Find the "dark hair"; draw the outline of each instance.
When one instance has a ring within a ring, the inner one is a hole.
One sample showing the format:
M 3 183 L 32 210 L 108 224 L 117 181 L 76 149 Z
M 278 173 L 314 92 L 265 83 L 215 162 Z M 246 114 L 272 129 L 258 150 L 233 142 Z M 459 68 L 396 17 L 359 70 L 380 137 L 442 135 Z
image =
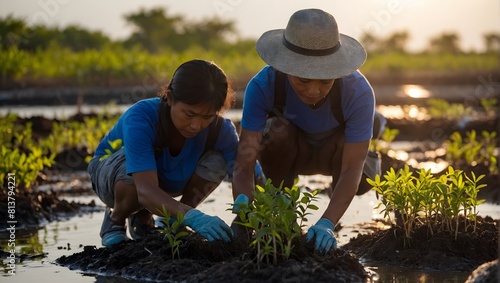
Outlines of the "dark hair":
M 230 108 L 235 100 L 235 93 L 231 88 L 225 74 L 222 69 L 212 62 L 196 59 L 181 64 L 174 73 L 172 79 L 169 84 L 161 88 L 159 94 L 160 98 L 159 109 L 159 121 L 157 125 L 157 135 L 155 143 L 155 152 L 163 148 L 168 146 L 170 142 L 169 135 L 174 126 L 171 120 L 170 107 L 167 102 L 167 90 L 170 90 L 174 101 L 185 103 L 190 105 L 205 104 L 211 104 L 214 109 L 219 112 Z

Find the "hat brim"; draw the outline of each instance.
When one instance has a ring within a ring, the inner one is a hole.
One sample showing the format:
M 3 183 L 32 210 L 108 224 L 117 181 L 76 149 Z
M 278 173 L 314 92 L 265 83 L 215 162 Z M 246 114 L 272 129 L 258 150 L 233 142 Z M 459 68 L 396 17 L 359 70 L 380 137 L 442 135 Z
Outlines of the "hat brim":
M 330 55 L 320 56 L 309 56 L 296 53 L 285 47 L 282 41 L 284 29 L 266 31 L 257 41 L 256 46 L 256 51 L 265 63 L 284 73 L 302 78 L 315 79 L 329 79 L 338 78 L 349 75 L 358 69 L 366 60 L 366 52 L 362 45 L 355 39 L 340 33 L 340 40 L 341 46 L 336 52 Z

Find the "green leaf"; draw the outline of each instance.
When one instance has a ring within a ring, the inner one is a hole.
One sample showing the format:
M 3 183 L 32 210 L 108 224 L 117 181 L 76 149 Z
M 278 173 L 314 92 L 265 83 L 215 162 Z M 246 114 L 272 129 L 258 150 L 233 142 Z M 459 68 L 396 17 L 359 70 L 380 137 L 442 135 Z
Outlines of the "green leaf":
M 315 210 L 319 210 L 319 207 L 313 204 L 309 204 L 307 207 L 308 209 Z

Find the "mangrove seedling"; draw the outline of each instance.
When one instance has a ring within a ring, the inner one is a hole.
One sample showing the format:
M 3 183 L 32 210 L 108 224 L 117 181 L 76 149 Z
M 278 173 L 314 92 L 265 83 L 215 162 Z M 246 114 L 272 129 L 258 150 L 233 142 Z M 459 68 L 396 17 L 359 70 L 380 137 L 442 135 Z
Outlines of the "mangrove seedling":
M 372 139 L 370 145 L 370 150 L 371 150 L 387 154 L 390 148 L 390 145 L 394 140 L 399 133 L 399 129 L 391 129 L 387 127 L 386 127 L 383 132 L 380 138 L 381 139 L 375 139 L 377 138 Z
M 164 228 L 159 230 L 164 235 L 164 239 L 166 239 L 171 249 L 172 258 L 176 258 L 180 259 L 180 248 L 182 244 L 182 239 L 188 235 L 188 232 L 182 229 L 181 224 L 183 221 L 183 217 L 182 213 L 178 212 L 176 218 L 171 217 L 170 213 L 166 210 L 165 206 L 162 206 L 161 216 L 164 218 L 162 221 Z
M 447 150 L 446 155 L 447 161 L 453 164 L 465 163 L 466 165 L 475 166 L 479 164 L 483 164 L 488 167 L 490 173 L 494 174 L 498 174 L 498 161 L 495 152 L 497 141 L 497 134 L 495 131 L 491 132 L 485 131 L 481 131 L 481 137 L 479 137 L 475 130 L 467 131 L 465 138 L 458 132 L 453 132 L 448 140 L 444 142 Z
M 392 167 L 384 176 L 383 180 L 378 175 L 373 179 L 367 178 L 368 182 L 381 197 L 381 201 L 375 208 L 383 207 L 384 217 L 390 218 L 390 213 L 399 212 L 402 220 L 402 226 L 405 236 L 405 246 L 409 246 L 413 230 L 418 223 L 424 223 L 428 225 L 429 232 L 432 236 L 436 232 L 447 232 L 454 235 L 456 240 L 459 230 L 459 220 L 462 216 L 466 222 L 464 233 L 469 231 L 470 227 L 475 232 L 477 217 L 477 206 L 485 201 L 477 199 L 479 190 L 487 185 L 478 183 L 485 175 L 477 176 L 471 171 L 471 177 L 467 176 L 462 170 L 456 170 L 449 166 L 446 173 L 437 177 L 432 175 L 429 170 L 421 169 L 416 175 L 409 171 L 409 165 L 396 172 Z
M 254 200 L 251 204 L 247 206 L 238 204 L 239 208 L 238 213 L 241 221 L 235 223 L 246 227 L 255 232 L 250 243 L 250 247 L 256 247 L 257 251 L 256 257 L 258 268 L 262 262 L 277 264 L 279 259 L 288 260 L 294 248 L 293 241 L 302 235 L 302 228 L 309 214 L 308 210 L 316 210 L 319 208 L 312 203 L 317 198 L 316 196 L 319 191 L 307 192 L 301 192 L 298 186 L 295 185 L 291 188 L 283 187 L 283 181 L 279 187 L 275 187 L 272 183 L 269 178 L 264 186 L 256 186 L 256 190 L 253 192 Z

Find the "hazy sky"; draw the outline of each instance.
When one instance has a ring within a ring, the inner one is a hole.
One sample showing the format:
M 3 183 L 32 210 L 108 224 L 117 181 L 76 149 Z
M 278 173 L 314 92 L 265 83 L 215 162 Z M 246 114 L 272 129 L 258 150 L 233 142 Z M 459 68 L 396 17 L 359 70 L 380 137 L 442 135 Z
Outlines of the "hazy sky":
M 0 18 L 11 14 L 25 19 L 30 23 L 37 23 L 53 26 L 65 27 L 70 24 L 76 24 L 92 30 L 100 30 L 114 39 L 127 37 L 131 32 L 131 27 L 126 24 L 123 15 L 136 12 L 141 8 L 165 7 L 169 15 L 181 15 L 190 20 L 196 21 L 206 18 L 218 17 L 234 21 L 241 38 L 257 38 L 264 32 L 271 29 L 285 28 L 291 14 L 297 10 L 305 8 L 319 8 L 329 12 L 336 18 L 341 32 L 359 39 L 363 31 L 369 31 L 382 38 L 396 31 L 408 31 L 410 35 L 408 49 L 413 50 L 420 50 L 426 47 L 429 39 L 445 32 L 456 32 L 460 37 L 461 47 L 466 50 L 484 48 L 483 34 L 490 32 L 500 33 L 500 0 L 308 0 L 180 0 L 11 0 L 0 0 Z

